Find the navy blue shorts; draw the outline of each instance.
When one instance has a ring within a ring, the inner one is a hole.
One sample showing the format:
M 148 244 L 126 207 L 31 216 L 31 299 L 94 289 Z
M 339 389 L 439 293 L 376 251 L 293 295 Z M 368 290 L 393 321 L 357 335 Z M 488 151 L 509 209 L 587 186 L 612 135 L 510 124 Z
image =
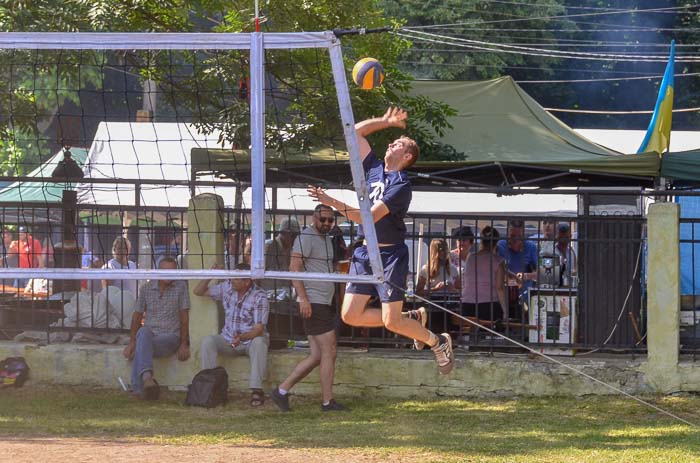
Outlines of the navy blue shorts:
M 380 247 L 380 255 L 384 269 L 384 282 L 380 284 L 357 283 L 348 282 L 345 293 L 378 296 L 381 302 L 390 302 L 403 301 L 408 273 L 409 256 L 408 249 L 405 243 L 401 243 L 392 246 Z M 351 260 L 350 275 L 373 275 L 366 246 L 356 248 Z

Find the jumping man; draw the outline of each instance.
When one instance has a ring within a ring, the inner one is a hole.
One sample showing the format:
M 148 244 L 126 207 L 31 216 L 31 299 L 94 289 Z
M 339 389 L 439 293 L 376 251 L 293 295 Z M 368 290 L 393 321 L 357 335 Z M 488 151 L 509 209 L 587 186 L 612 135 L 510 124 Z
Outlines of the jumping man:
M 414 339 L 417 348 L 422 348 L 426 343 L 434 352 L 440 374 L 447 374 L 452 370 L 454 362 L 451 337 L 446 333 L 438 335 L 426 329 L 427 312 L 423 309 L 402 313 L 404 293 L 400 288 L 405 288 L 408 271 L 409 254 L 405 242 L 406 228 L 404 220 L 412 198 L 412 188 L 404 169 L 411 167 L 419 157 L 419 147 L 413 139 L 403 136 L 389 144 L 383 161 L 377 158 L 366 138 L 371 133 L 393 127 L 405 129 L 408 114 L 405 110 L 390 107 L 382 117 L 369 119 L 356 124 L 355 128 L 367 183 L 370 189 L 371 212 L 375 225 L 384 272 L 384 282 L 379 285 L 348 283 L 341 313 L 342 319 L 349 325 L 363 327 L 384 327 L 393 332 Z M 310 186 L 307 191 L 313 199 L 338 210 L 340 214 L 357 223 L 362 223 L 360 211 L 328 195 L 323 189 Z M 358 275 L 372 275 L 367 248 L 365 244 L 356 249 L 352 258 L 350 273 Z M 370 297 L 378 295 L 382 304 L 382 309 L 366 308 Z M 359 234 L 363 235 L 362 226 Z

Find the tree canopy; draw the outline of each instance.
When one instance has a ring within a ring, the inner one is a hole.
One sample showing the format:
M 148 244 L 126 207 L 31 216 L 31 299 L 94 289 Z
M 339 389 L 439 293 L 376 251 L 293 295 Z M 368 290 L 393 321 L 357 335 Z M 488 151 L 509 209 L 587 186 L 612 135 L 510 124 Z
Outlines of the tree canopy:
M 106 118 L 133 118 L 136 110 L 123 111 L 140 104 L 139 85 L 148 80 L 156 84 L 159 101 L 157 120 L 177 119 L 198 124 L 203 132 L 221 128 L 224 138 L 241 147 L 248 146 L 248 102 L 245 96 L 249 59 L 245 52 L 154 52 L 62 52 L 59 64 L 50 51 L 27 52 L 9 51 L 0 54 L 0 79 L 7 90 L 0 94 L 0 111 L 7 116 L 0 120 L 0 165 L 5 173 L 21 174 L 46 157 L 48 147 L 59 142 L 62 136 L 42 133 L 42 128 L 67 105 L 85 106 L 85 92 L 101 94 L 106 101 L 100 107 Z M 38 0 L 6 2 L 0 9 L 0 31 L 67 31 L 238 32 L 254 31 L 254 14 L 251 1 L 187 0 Z M 327 116 L 328 108 L 336 107 L 328 58 L 313 50 L 266 53 L 267 85 L 276 96 L 274 119 L 268 128 L 268 143 L 303 149 L 343 135 L 339 124 Z M 383 33 L 364 36 L 347 36 L 342 39 L 346 68 L 350 70 L 357 59 L 371 55 L 382 62 L 387 76 L 383 87 L 367 92 L 350 85 L 352 102 L 356 120 L 379 115 L 390 105 L 404 106 L 411 114 L 409 132 L 421 143 L 425 159 L 444 159 L 454 155 L 454 150 L 440 144 L 435 136 L 448 126 L 447 117 L 452 113 L 448 105 L 409 95 L 411 76 L 396 65 L 398 58 L 411 43 L 394 34 Z M 383 14 L 374 0 L 293 2 L 272 0 L 263 3 L 261 26 L 263 32 L 286 32 L 358 27 L 375 28 L 398 25 Z M 394 133 L 379 133 L 374 143 L 385 143 Z M 124 73 L 122 81 L 115 74 Z
M 693 75 L 696 71 L 697 39 L 700 6 L 698 0 L 686 1 L 649 0 L 642 2 L 619 0 L 464 0 L 381 0 L 388 14 L 403 18 L 405 26 L 415 32 L 410 34 L 415 43 L 399 59 L 400 67 L 418 78 L 454 80 L 475 80 L 510 75 L 544 107 L 591 111 L 578 113 L 553 112 L 572 127 L 646 129 L 651 114 L 617 114 L 613 112 L 653 110 L 672 39 L 676 39 L 676 73 L 686 77 L 676 79 L 675 108 L 700 107 L 700 79 Z M 696 128 L 700 111 L 674 114 L 674 130 Z

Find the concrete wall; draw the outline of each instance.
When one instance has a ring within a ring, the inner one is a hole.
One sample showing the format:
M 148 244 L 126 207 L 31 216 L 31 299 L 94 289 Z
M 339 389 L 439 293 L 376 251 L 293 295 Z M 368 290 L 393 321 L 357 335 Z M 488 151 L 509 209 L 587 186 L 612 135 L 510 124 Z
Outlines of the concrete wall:
M 338 359 L 335 390 L 338 395 L 395 396 L 402 397 L 427 395 L 461 396 L 563 395 L 608 394 L 612 391 L 556 364 L 526 355 L 490 356 L 471 353 L 458 355 L 455 371 L 447 377 L 439 377 L 431 352 L 377 350 L 368 353 L 341 349 Z M 648 274 L 648 356 L 558 357 L 564 362 L 598 379 L 630 393 L 700 391 L 700 363 L 679 359 L 679 301 L 678 206 L 674 204 L 654 204 L 650 210 L 648 220 L 649 251 Z M 122 346 L 59 344 L 44 346 L 0 341 L 0 358 L 19 355 L 26 358 L 31 368 L 31 382 L 118 387 L 118 376 L 129 382 L 129 364 L 122 355 Z M 183 363 L 173 358 L 155 360 L 155 376 L 162 385 L 178 388 L 186 386 L 199 368 L 199 342 L 202 336 L 216 332 L 215 306 L 207 299 L 193 296 L 190 314 L 193 358 Z M 202 195 L 191 202 L 190 223 L 200 228 L 190 228 L 190 268 L 208 267 L 222 254 L 219 215 L 216 211 L 221 199 L 213 195 Z M 272 352 L 269 359 L 268 388 L 280 382 L 306 354 L 303 349 L 287 349 Z M 245 390 L 248 386 L 248 358 L 241 357 L 221 360 L 228 371 L 232 389 Z M 314 372 L 294 389 L 298 393 L 319 393 L 318 373 Z M 194 237 L 205 233 L 215 239 L 191 241 Z M 207 257 L 205 262 L 191 258 L 201 252 Z
M 335 391 L 339 395 L 367 395 L 379 397 L 405 397 L 426 395 L 459 396 L 465 397 L 610 394 L 614 392 L 564 368 L 546 361 L 530 358 L 526 355 L 495 357 L 475 354 L 458 354 L 456 369 L 447 377 L 438 377 L 433 358 L 429 352 L 382 350 L 368 352 L 341 350 L 338 359 Z M 0 345 L 0 358 L 11 356 L 24 356 L 31 368 L 30 384 L 68 384 L 119 388 L 118 377 L 129 383 L 130 366 L 122 355 L 122 346 L 63 344 L 41 346 L 3 341 Z M 559 358 L 565 362 L 603 381 L 630 393 L 649 393 L 655 390 L 646 380 L 644 358 L 630 359 L 609 356 L 595 359 Z M 197 369 L 195 359 L 179 363 L 174 357 L 155 361 L 155 374 L 161 385 L 179 389 L 188 385 Z M 306 354 L 303 349 L 287 349 L 271 352 L 269 360 L 268 389 L 280 382 Z M 246 390 L 248 386 L 248 360 L 246 356 L 221 361 L 230 376 L 231 389 Z M 700 391 L 700 364 L 683 361 L 679 366 L 680 391 Z M 294 389 L 297 394 L 319 394 L 318 374 L 316 370 Z
M 609 394 L 607 390 L 551 363 L 528 359 L 525 355 L 518 358 L 481 357 L 475 354 L 460 355 L 454 372 L 447 377 L 439 377 L 431 353 L 388 351 L 382 349 L 375 352 L 340 351 L 337 365 L 336 392 L 343 395 L 408 396 L 431 394 L 451 396 L 562 395 Z M 87 385 L 119 388 L 118 377 L 129 383 L 130 366 L 121 354 L 123 346 L 64 344 L 41 346 L 4 342 L 0 346 L 0 358 L 11 356 L 24 356 L 31 368 L 30 383 Z M 641 370 L 642 362 L 621 359 L 591 360 L 584 361 L 573 358 L 566 361 L 601 379 L 631 392 L 650 392 Z M 161 385 L 179 389 L 189 384 L 196 369 L 196 361 L 179 362 L 173 358 L 155 361 L 155 375 Z M 272 351 L 269 359 L 268 388 L 279 383 L 306 354 L 303 349 Z M 232 389 L 246 390 L 248 386 L 248 357 L 240 357 L 221 361 L 229 374 Z M 294 390 L 298 393 L 319 394 L 318 373 L 314 372 Z

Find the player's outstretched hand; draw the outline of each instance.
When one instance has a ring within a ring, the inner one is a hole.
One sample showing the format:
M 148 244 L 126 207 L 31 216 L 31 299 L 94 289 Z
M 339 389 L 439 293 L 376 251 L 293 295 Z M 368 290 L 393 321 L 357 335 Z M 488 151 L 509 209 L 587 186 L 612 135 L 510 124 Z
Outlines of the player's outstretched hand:
M 390 107 L 386 112 L 383 117 L 383 118 L 390 126 L 404 129 L 406 126 L 406 121 L 408 118 L 408 113 L 404 110 L 400 108 L 394 107 Z
M 309 185 L 307 188 L 307 192 L 310 197 L 315 201 L 324 204 L 329 205 L 330 196 L 326 194 L 325 190 L 323 188 Z

